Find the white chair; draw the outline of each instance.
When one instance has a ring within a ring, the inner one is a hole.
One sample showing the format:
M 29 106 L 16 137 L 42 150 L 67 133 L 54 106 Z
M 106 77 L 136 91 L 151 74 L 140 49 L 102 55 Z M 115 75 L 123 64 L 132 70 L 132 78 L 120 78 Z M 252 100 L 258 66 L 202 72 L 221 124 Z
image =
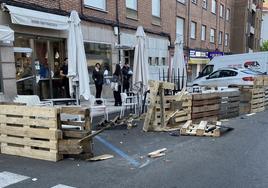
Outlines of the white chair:
M 24 103 L 28 106 L 53 106 L 53 103 L 50 101 L 40 101 L 40 100 L 39 96 L 35 95 L 17 95 L 14 100 L 15 103 Z
M 96 98 L 92 95 L 91 94 L 90 101 L 90 109 L 91 123 L 93 119 L 93 115 L 97 115 L 99 111 L 100 112 L 103 112 L 104 113 L 104 117 L 107 121 L 108 119 L 108 113 L 106 104 L 106 100 L 102 98 Z M 100 101 L 103 103 L 99 105 L 97 103 L 96 105 L 96 101 Z
M 137 102 L 137 97 L 135 96 L 129 96 L 125 93 L 121 93 L 120 96 L 121 94 L 122 105 L 120 115 L 120 119 L 123 115 L 124 117 L 125 110 L 128 106 L 131 107 L 135 106 L 134 107 L 135 113 L 136 115 L 136 107 L 138 103 Z

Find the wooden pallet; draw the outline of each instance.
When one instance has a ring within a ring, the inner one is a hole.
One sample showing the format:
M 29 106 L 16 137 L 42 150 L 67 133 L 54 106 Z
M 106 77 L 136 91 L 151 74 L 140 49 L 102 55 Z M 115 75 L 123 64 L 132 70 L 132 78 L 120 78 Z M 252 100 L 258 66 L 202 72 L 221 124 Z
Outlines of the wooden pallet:
M 216 126 L 221 124 L 218 122 L 213 124 L 209 123 L 206 121 L 202 121 L 198 124 L 193 124 L 191 120 L 190 120 L 186 122 L 180 130 L 180 134 L 182 135 L 195 136 L 204 136 L 219 137 L 220 135 L 220 128 Z M 210 127 L 215 127 L 215 129 L 210 131 L 209 130 Z
M 191 116 L 194 123 L 197 123 L 205 119 L 205 120 L 214 121 L 218 120 L 220 105 L 220 98 L 218 94 L 219 93 L 203 93 L 201 94 L 193 94 L 192 97 L 192 114 Z
M 53 161 L 59 161 L 62 157 L 58 152 L 58 140 L 62 135 L 59 129 L 58 120 L 58 109 L 49 107 L 31 107 L 27 106 L 5 105 L 0 105 L 0 134 L 1 152 L 5 154 L 15 155 L 20 156 L 46 160 Z
M 164 122 L 167 127 L 172 129 L 173 128 L 178 128 L 184 124 L 186 122 L 191 119 L 191 108 L 192 104 L 191 95 L 184 95 L 180 104 L 176 104 L 176 97 L 178 96 L 171 95 L 169 96 L 164 96 Z M 161 115 L 160 110 L 161 112 L 160 101 L 160 97 L 157 97 L 156 100 L 157 104 L 156 105 L 156 111 L 154 115 L 154 120 L 153 124 L 159 126 L 161 125 Z M 171 115 L 169 114 L 174 114 L 172 113 L 176 112 L 172 118 L 171 119 L 167 118 Z M 180 106 L 183 108 L 177 112 L 176 111 L 179 105 Z
M 238 91 L 231 91 L 229 92 L 223 92 L 219 93 L 219 94 L 221 98 L 220 108 L 219 115 L 219 119 L 226 119 L 235 117 L 239 116 L 239 112 L 240 98 L 240 92 Z
M 264 76 L 258 76 L 254 78 L 253 87 L 256 88 L 263 87 L 264 85 Z
M 91 134 L 91 126 L 89 109 L 80 107 L 62 107 L 60 111 L 61 113 L 61 118 L 60 129 L 61 129 L 63 133 L 63 137 L 59 142 L 59 153 L 62 154 L 67 157 L 71 157 L 76 158 L 85 159 L 89 158 L 93 156 L 92 143 L 92 139 L 86 139 L 82 141 L 79 141 L 82 139 Z M 68 117 L 74 117 L 72 118 L 67 120 L 62 118 L 65 116 L 68 115 Z M 70 127 L 66 127 L 66 125 L 68 126 Z
M 265 96 L 264 103 L 266 110 L 268 107 L 268 86 L 265 86 L 264 88 L 265 92 Z
M 260 112 L 265 110 L 265 91 L 263 87 L 259 87 L 261 88 L 251 88 L 253 89 L 247 88 L 241 88 L 240 105 L 240 113 L 253 113 Z
M 263 77 L 263 85 L 264 87 L 268 86 L 268 76 L 266 75 L 264 76 Z

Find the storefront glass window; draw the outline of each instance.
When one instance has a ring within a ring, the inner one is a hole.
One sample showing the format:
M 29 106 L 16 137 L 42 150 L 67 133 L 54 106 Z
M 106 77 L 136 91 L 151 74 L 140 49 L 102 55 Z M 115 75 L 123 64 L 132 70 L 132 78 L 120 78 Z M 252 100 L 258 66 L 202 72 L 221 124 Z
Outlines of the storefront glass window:
M 109 75 L 112 75 L 112 47 L 110 44 L 94 43 L 85 42 L 85 50 L 87 61 L 88 68 L 90 77 L 90 83 L 93 83 L 92 77 L 92 73 L 94 69 L 94 67 L 96 63 L 100 63 L 101 65 L 102 71 L 107 70 L 108 70 Z
M 42 99 L 53 98 L 66 97 L 69 89 L 65 88 L 62 83 L 62 79 L 59 73 L 65 57 L 65 47 L 63 39 L 45 38 L 35 36 L 21 35 L 15 35 L 15 47 L 19 48 L 19 52 L 15 52 L 16 78 L 17 78 L 17 86 L 18 94 L 25 95 L 30 95 L 34 94 L 38 95 Z

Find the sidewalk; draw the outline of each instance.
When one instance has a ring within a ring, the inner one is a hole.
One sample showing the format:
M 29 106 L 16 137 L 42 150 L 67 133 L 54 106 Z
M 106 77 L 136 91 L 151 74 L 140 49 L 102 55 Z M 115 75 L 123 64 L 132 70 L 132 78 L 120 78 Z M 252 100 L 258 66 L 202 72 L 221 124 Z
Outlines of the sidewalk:
M 114 99 L 110 99 L 112 98 L 108 99 L 104 99 L 106 100 L 106 103 L 108 115 L 115 113 L 118 113 L 119 116 L 122 107 L 120 106 L 114 106 Z M 81 101 L 81 106 L 84 107 L 89 107 L 90 105 L 88 101 Z M 102 116 L 104 115 L 102 111 L 98 111 L 100 112 L 95 112 L 93 116 L 93 117 Z

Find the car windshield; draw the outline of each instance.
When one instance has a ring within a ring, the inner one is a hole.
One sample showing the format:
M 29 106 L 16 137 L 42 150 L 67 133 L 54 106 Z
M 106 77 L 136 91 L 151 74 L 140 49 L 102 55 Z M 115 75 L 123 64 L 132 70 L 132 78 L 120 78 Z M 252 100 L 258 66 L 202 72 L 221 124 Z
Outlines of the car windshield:
M 241 70 L 241 72 L 248 74 L 256 75 L 260 75 L 264 74 L 258 71 L 251 70 L 247 69 L 248 70 Z

